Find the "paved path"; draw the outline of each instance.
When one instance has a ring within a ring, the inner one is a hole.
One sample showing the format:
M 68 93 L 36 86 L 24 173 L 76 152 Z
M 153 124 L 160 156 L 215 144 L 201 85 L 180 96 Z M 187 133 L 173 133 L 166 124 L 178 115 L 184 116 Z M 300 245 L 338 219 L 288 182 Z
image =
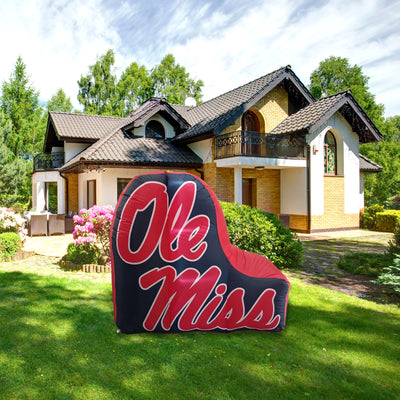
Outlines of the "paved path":
M 67 250 L 68 244 L 73 242 L 72 234 L 64 234 L 66 235 L 45 236 L 41 236 L 27 237 L 23 250 L 28 251 L 33 251 L 37 254 L 47 256 L 51 256 L 60 258 L 66 254 Z

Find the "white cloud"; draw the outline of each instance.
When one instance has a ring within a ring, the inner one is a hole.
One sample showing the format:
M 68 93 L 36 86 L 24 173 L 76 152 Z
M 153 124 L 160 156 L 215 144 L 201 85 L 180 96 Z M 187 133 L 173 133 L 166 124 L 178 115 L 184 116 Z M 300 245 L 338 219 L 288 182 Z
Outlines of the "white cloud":
M 397 27 L 400 16 L 400 1 L 368 0 L 333 0 L 316 2 L 308 0 L 284 0 L 280 1 L 248 0 L 234 1 L 206 0 L 200 3 L 193 0 L 172 0 L 164 4 L 154 0 L 88 0 L 84 2 L 77 0 L 23 0 L 16 2 L 0 2 L 0 35 L 13 40 L 2 40 L 1 48 L 3 56 L 0 65 L 0 82 L 8 79 L 18 56 L 22 56 L 36 88 L 40 90 L 42 100 L 48 99 L 59 87 L 63 88 L 77 107 L 78 79 L 98 57 L 112 47 L 116 52 L 116 64 L 119 73 L 134 60 L 150 68 L 169 52 L 173 53 L 178 61 L 194 77 L 205 81 L 204 96 L 208 99 L 290 63 L 302 82 L 307 84 L 310 74 L 324 58 L 334 55 L 348 58 L 351 64 L 361 65 L 365 74 L 370 77 L 370 87 L 377 100 L 386 105 L 386 115 L 400 114 L 400 98 L 395 87 L 399 86 L 400 48 L 400 32 Z

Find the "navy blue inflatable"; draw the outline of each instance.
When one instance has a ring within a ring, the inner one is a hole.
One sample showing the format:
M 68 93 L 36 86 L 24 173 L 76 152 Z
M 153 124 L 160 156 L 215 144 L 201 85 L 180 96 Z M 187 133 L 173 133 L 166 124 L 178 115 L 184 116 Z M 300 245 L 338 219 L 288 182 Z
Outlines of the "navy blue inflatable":
M 285 325 L 287 302 L 290 284 L 286 278 L 267 258 L 238 249 L 230 243 L 224 216 L 218 200 L 212 190 L 200 179 L 188 173 L 156 172 L 135 177 L 125 189 L 120 198 L 114 214 L 111 233 L 113 294 L 115 323 L 122 333 L 157 332 L 177 332 L 198 330 L 223 332 L 248 329 L 255 330 L 281 331 Z

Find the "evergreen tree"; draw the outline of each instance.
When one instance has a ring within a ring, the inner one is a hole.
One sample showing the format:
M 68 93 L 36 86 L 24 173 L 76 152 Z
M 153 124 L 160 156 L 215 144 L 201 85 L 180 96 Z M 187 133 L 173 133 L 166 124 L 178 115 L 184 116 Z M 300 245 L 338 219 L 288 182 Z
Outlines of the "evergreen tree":
M 66 96 L 65 92 L 61 88 L 57 90 L 57 91 L 51 98 L 48 102 L 47 105 L 47 111 L 73 112 L 72 111 L 73 107 L 70 98 Z
M 10 119 L 12 126 L 12 132 L 4 137 L 5 143 L 15 156 L 22 156 L 27 159 L 31 158 L 33 154 L 41 148 L 44 136 L 44 132 L 43 111 L 39 105 L 39 94 L 30 83 L 26 70 L 26 66 L 21 57 L 18 57 L 13 71 L 8 82 L 3 82 L 2 87 L 2 95 L 0 101 L 0 108 L 5 112 L 6 117 Z

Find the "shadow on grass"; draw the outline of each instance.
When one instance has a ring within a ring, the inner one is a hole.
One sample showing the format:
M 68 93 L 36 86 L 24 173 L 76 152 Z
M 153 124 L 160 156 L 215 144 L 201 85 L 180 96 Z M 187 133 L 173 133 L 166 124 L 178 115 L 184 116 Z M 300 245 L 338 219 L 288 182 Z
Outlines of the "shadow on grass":
M 111 289 L 109 285 L 13 272 L 0 273 L 0 398 L 99 399 L 194 399 L 336 398 L 395 399 L 400 391 L 400 385 L 395 375 L 400 353 L 399 344 L 400 322 L 398 318 L 361 307 L 337 298 L 325 298 L 312 288 L 294 287 L 289 306 L 287 326 L 284 332 L 277 334 L 265 332 L 239 332 L 224 334 L 199 332 L 171 335 L 151 334 L 129 335 L 117 335 L 113 319 Z

